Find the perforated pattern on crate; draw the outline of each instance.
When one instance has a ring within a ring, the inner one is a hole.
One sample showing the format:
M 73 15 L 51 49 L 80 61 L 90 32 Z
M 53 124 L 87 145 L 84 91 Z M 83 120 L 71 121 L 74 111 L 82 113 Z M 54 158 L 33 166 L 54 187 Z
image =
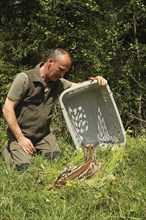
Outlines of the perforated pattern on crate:
M 92 82 L 94 83 L 89 83 L 83 84 L 75 88 L 71 88 L 63 92 L 60 97 L 60 103 L 64 117 L 73 140 L 76 148 L 80 147 L 82 142 L 85 146 L 86 144 L 105 143 L 109 143 L 113 144 L 118 143 L 125 144 L 126 140 L 125 137 L 125 133 L 121 119 L 116 105 L 111 91 L 108 85 L 103 87 L 98 86 L 97 82 Z

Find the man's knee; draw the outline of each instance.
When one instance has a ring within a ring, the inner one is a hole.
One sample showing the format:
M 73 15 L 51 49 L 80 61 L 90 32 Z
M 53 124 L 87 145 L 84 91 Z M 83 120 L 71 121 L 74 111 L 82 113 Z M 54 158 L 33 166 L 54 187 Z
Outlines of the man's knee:
M 38 152 L 44 157 L 48 159 L 54 159 L 58 157 L 59 157 L 60 153 L 60 149 L 57 143 L 54 135 L 50 134 L 49 134 L 43 138 L 35 147 Z
M 28 168 L 30 164 L 28 163 L 24 163 L 22 164 L 18 164 L 20 165 L 16 164 L 14 169 L 17 170 L 17 171 L 22 173 L 23 172 Z
M 45 158 L 52 160 L 58 158 L 60 155 L 60 151 L 54 151 L 50 152 L 46 152 L 44 155 Z
M 11 165 L 12 164 L 12 160 L 11 155 L 7 148 L 5 148 L 1 150 L 1 155 L 3 159 L 6 163 Z
M 1 151 L 1 155 L 3 159 L 6 163 L 10 165 L 16 170 L 20 172 L 22 172 L 27 169 L 29 165 L 31 162 L 32 156 L 25 153 L 21 147 L 19 146 L 18 145 L 16 142 L 11 142 L 13 143 L 8 144 L 8 146 Z

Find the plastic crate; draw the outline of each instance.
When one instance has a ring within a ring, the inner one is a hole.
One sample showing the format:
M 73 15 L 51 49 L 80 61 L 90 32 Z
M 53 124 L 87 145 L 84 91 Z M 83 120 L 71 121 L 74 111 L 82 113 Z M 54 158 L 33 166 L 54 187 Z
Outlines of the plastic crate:
M 78 150 L 83 142 L 84 145 L 93 144 L 113 144 L 117 143 L 125 145 L 126 141 L 125 132 L 118 110 L 111 91 L 109 85 L 103 86 L 99 86 L 96 80 L 92 82 L 88 82 L 80 84 L 78 86 L 70 88 L 66 90 L 60 95 L 59 99 L 62 111 L 68 128 L 75 146 Z

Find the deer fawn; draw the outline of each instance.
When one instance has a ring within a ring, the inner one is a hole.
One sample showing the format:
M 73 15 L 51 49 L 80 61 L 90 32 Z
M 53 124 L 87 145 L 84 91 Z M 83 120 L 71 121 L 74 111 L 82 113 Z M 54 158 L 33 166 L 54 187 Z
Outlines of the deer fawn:
M 75 165 L 77 166 L 72 165 L 68 165 L 59 175 L 56 180 L 54 184 L 55 187 L 60 188 L 64 186 L 66 186 L 67 181 L 77 179 L 87 179 L 91 177 L 100 169 L 100 165 L 96 160 L 96 145 L 89 145 L 83 146 L 82 144 L 82 148 L 84 152 L 84 163 L 81 165 Z

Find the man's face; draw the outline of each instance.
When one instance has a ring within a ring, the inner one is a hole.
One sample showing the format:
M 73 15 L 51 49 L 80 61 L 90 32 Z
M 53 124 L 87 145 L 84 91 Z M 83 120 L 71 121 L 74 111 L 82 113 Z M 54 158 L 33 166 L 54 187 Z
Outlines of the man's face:
M 57 81 L 59 79 L 64 77 L 65 73 L 69 71 L 71 65 L 71 61 L 69 56 L 65 54 L 66 55 L 63 55 L 59 57 L 57 58 L 59 59 L 50 58 L 48 61 L 48 71 L 46 76 L 49 80 L 53 81 Z

